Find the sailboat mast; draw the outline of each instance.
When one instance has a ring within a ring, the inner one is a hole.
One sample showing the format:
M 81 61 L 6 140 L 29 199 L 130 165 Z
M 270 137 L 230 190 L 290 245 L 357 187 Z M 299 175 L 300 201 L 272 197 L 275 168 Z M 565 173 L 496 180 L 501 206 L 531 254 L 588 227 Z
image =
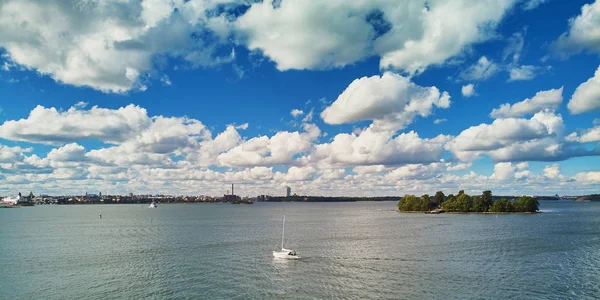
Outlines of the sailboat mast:
M 284 214 L 283 222 L 282 237 L 282 243 L 281 248 L 284 249 L 284 240 L 285 224 L 285 216 Z

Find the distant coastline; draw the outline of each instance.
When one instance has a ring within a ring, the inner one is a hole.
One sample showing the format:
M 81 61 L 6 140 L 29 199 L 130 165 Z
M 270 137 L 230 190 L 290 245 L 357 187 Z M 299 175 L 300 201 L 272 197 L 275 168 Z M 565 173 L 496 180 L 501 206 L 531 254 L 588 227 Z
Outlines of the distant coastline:
M 512 203 L 523 197 L 517 196 L 494 196 L 490 194 L 491 198 L 482 206 L 480 202 L 480 196 L 464 196 L 460 201 L 460 208 L 452 207 L 453 199 L 465 194 L 461 190 L 457 196 L 449 195 L 441 201 L 436 200 L 435 196 L 424 195 L 420 197 L 412 195 L 399 196 L 353 197 L 293 195 L 289 196 L 274 196 L 262 195 L 254 197 L 242 197 L 235 195 L 226 195 L 222 197 L 204 196 L 179 196 L 157 195 L 95 195 L 73 196 L 48 196 L 44 195 L 35 197 L 32 195 L 30 200 L 26 203 L 22 203 L 18 206 L 26 206 L 50 204 L 65 205 L 139 204 L 148 204 L 154 202 L 161 204 L 176 203 L 183 204 L 208 203 L 252 204 L 256 202 L 311 202 L 315 203 L 338 202 L 368 202 L 395 201 L 399 203 L 398 209 L 402 212 L 426 212 L 438 209 L 440 213 L 479 213 L 483 212 L 498 213 L 503 211 L 488 212 L 490 205 L 499 200 L 506 200 L 502 203 L 508 205 L 506 201 Z M 530 196 L 533 200 L 558 201 L 589 202 L 600 201 L 600 194 L 593 195 L 561 197 L 557 196 Z M 400 208 L 400 202 L 408 196 L 412 196 L 410 207 Z M 417 200 L 425 196 L 429 199 L 427 201 Z M 504 211 L 510 213 L 518 213 L 521 211 Z M 472 207 L 474 201 L 478 206 Z M 442 207 L 445 202 L 446 208 Z M 500 208 L 504 210 L 509 208 Z

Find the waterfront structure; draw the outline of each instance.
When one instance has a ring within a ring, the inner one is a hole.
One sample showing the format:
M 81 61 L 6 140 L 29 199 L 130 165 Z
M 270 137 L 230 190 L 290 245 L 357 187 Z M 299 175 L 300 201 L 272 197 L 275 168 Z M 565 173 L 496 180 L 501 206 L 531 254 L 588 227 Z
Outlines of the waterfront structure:
M 3 204 L 14 205 L 21 203 L 25 203 L 29 202 L 34 198 L 23 197 L 20 192 L 17 197 L 9 197 L 11 196 L 2 199 L 1 203 Z M 32 195 L 34 194 L 30 193 L 30 197 L 32 197 Z

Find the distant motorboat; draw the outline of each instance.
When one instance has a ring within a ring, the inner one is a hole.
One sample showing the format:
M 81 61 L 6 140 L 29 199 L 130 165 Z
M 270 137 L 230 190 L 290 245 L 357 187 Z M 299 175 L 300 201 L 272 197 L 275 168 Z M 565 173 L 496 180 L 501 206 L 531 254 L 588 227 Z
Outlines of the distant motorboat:
M 273 255 L 275 258 L 282 259 L 298 259 L 300 258 L 296 252 L 295 250 L 289 249 L 284 248 L 284 243 L 285 223 L 285 216 L 284 214 L 283 222 L 282 237 L 281 250 L 279 251 L 273 251 Z
M 157 208 L 157 204 L 154 200 L 150 205 L 149 208 Z

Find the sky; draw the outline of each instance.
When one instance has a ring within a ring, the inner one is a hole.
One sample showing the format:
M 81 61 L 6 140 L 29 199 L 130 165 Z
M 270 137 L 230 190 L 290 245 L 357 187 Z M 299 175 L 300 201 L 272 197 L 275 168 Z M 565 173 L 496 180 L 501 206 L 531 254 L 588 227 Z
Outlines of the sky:
M 58 195 L 91 193 L 118 194 L 225 195 L 233 182 L 238 196 L 284 195 L 286 186 L 299 195 L 352 196 L 395 196 L 464 190 L 473 194 L 490 189 L 496 195 L 580 195 L 600 192 L 600 0 L 373 0 L 367 1 L 319 0 L 239 1 L 217 0 L 91 0 L 49 1 L 5 0 L 0 2 L 0 197 L 25 193 Z

